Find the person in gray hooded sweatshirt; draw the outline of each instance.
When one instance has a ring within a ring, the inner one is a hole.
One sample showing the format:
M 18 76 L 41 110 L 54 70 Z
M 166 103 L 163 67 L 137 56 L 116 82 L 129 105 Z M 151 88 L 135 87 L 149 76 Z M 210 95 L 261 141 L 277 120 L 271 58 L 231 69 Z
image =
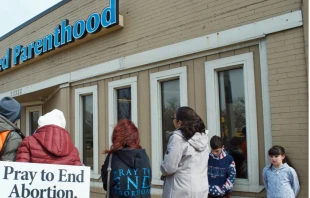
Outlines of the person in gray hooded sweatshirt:
M 22 108 L 21 104 L 14 99 L 10 97 L 5 97 L 0 100 L 0 161 L 15 161 L 17 151 L 20 144 L 24 136 L 20 131 L 20 130 L 16 125 L 17 121 L 19 120 L 21 116 L 21 112 Z
M 195 111 L 189 107 L 179 107 L 177 110 L 173 118 L 173 122 L 176 129 L 173 134 L 169 139 L 167 150 L 160 168 L 163 176 L 164 176 L 163 198 L 176 198 L 180 197 L 193 198 L 198 198 L 207 197 L 209 188 L 208 181 L 208 162 L 209 156 L 208 133 L 205 129 L 205 126 L 201 118 L 197 115 Z

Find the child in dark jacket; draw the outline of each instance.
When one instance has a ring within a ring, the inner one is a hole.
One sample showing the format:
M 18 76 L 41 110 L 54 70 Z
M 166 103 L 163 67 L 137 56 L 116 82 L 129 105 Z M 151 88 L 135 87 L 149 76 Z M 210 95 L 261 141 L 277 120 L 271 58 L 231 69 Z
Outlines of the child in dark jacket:
M 235 164 L 233 157 L 226 152 L 224 148 L 222 139 L 217 136 L 213 136 L 210 141 L 211 151 L 209 158 L 208 165 L 208 173 L 209 189 L 209 193 L 208 198 L 215 198 L 213 197 L 229 198 L 236 177 L 236 173 Z

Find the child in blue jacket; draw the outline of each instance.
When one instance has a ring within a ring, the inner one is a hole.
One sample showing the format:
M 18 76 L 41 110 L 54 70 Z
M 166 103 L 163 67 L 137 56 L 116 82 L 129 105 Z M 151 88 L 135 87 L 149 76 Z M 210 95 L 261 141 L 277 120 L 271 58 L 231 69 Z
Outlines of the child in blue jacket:
M 209 189 L 209 193 L 208 198 L 229 198 L 232 190 L 236 175 L 235 163 L 233 157 L 226 152 L 224 148 L 223 142 L 221 138 L 217 136 L 213 136 L 210 141 L 211 151 L 209 158 L 208 165 L 208 173 Z
M 263 179 L 265 188 L 267 192 L 267 198 L 295 198 L 300 190 L 299 181 L 296 172 L 293 168 L 286 163 L 287 158 L 286 157 L 284 148 L 281 146 L 273 146 L 268 152 L 270 158 L 271 164 L 267 166 L 263 169 Z

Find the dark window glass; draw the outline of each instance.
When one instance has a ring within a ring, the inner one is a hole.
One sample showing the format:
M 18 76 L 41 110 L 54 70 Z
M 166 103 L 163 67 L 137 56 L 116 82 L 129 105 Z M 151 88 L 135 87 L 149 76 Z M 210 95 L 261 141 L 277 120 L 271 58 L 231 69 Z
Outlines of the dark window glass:
M 85 96 L 82 96 L 82 100 L 83 108 L 82 106 L 83 112 L 83 117 L 82 121 L 83 125 L 83 162 L 86 166 L 90 166 L 93 171 L 93 168 L 93 142 L 93 95 L 89 95 Z
M 131 120 L 131 88 L 125 88 L 123 89 L 118 89 L 117 92 L 117 118 L 118 120 L 123 119 L 127 119 Z
M 178 78 L 177 80 L 173 80 L 164 82 L 161 82 L 161 90 L 162 104 L 162 133 L 163 141 L 162 139 L 163 145 L 163 156 L 166 151 L 169 138 L 168 132 L 174 131 L 175 129 L 174 125 L 173 124 L 173 120 L 170 118 L 173 117 L 175 112 L 178 107 L 180 107 L 180 83 Z
M 38 127 L 39 111 L 32 111 L 34 112 L 29 112 L 30 122 L 29 129 L 30 135 L 32 135 Z
M 236 164 L 237 178 L 248 178 L 247 171 L 247 159 L 246 132 L 245 127 L 246 123 L 245 110 L 245 100 L 244 87 L 243 68 L 224 71 L 218 72 L 219 86 L 220 123 L 221 133 L 221 137 L 223 138 L 225 149 L 231 154 L 234 159 Z

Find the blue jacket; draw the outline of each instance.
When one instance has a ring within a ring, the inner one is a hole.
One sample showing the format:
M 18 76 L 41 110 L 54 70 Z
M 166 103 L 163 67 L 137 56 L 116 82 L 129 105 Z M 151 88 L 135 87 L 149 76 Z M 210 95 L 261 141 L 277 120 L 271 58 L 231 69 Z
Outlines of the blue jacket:
M 231 155 L 229 155 L 223 148 L 222 152 L 219 157 L 214 156 L 211 152 L 209 155 L 208 168 L 209 191 L 209 193 L 212 195 L 218 196 L 222 196 L 226 194 L 232 190 L 233 186 L 236 176 L 235 162 Z
M 274 166 L 270 165 L 266 166 L 263 170 L 263 179 L 265 188 L 267 192 L 267 197 L 270 198 L 294 198 L 296 197 L 298 193 L 300 188 L 298 178 L 296 173 L 295 170 L 286 163 L 283 163 L 277 170 Z

